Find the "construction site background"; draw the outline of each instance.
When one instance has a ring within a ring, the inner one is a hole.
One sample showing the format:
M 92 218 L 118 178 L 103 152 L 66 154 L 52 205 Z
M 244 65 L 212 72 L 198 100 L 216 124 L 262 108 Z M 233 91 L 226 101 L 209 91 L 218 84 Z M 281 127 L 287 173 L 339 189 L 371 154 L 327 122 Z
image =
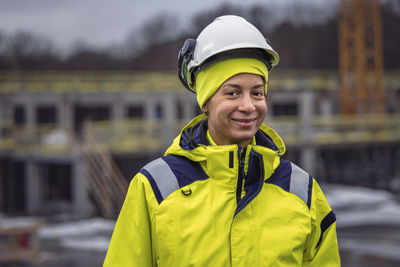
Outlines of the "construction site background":
M 177 53 L 188 33 L 169 38 L 148 38 L 146 47 L 133 53 L 116 56 L 116 50 L 99 50 L 83 47 L 63 57 L 46 48 L 46 41 L 31 33 L 23 32 L 5 36 L 0 34 L 0 266 L 101 266 L 116 218 L 123 202 L 128 185 L 134 174 L 149 161 L 159 157 L 184 125 L 200 112 L 193 94 L 186 91 L 180 83 L 175 71 Z M 397 46 L 400 33 L 400 9 L 396 1 L 343 0 L 337 2 L 335 15 L 320 23 L 299 23 L 285 21 L 271 28 L 264 20 L 271 11 L 265 6 L 242 7 L 223 5 L 195 16 L 191 35 L 195 36 L 211 18 L 227 13 L 245 16 L 269 36 L 281 57 L 281 64 L 271 73 L 268 88 L 268 114 L 264 122 L 279 133 L 287 146 L 286 157 L 313 175 L 321 184 L 338 218 L 338 237 L 343 266 L 399 266 L 400 260 L 400 57 Z M 147 29 L 164 30 L 171 18 L 160 16 L 147 25 Z M 294 13 L 306 15 L 317 11 L 310 5 L 294 5 Z

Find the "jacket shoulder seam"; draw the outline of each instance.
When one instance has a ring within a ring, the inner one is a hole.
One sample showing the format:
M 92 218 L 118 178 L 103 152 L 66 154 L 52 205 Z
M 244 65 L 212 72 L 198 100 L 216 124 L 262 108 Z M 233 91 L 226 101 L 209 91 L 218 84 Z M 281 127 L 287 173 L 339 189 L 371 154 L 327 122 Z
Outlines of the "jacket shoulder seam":
M 313 178 L 306 172 L 296 165 L 291 162 L 287 160 L 282 159 L 280 165 L 276 168 L 274 173 L 264 182 L 268 183 L 273 184 L 278 186 L 287 192 L 291 193 L 295 195 L 301 199 L 307 206 L 309 210 L 311 206 Z
M 198 180 L 203 180 L 209 177 L 202 168 L 199 163 L 190 160 L 184 157 L 173 155 L 170 155 L 158 158 L 150 162 L 142 168 L 139 172 L 143 174 L 148 180 L 159 204 L 170 195 L 177 190 Z

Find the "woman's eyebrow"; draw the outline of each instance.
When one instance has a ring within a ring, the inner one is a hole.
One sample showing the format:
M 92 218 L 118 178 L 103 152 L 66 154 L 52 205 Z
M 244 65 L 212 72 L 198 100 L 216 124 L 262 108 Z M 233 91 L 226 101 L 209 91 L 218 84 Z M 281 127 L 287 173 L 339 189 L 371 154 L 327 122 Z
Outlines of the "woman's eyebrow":
M 239 89 L 243 88 L 242 87 L 241 85 L 233 83 L 227 83 L 225 84 L 224 84 L 220 87 L 227 87 L 225 86 L 233 87 Z M 257 84 L 251 87 L 251 89 L 255 89 L 262 88 L 264 87 L 264 83 L 260 84 Z
M 226 83 L 221 86 L 223 87 L 227 87 L 228 86 L 229 87 L 233 87 L 238 89 L 243 88 L 238 84 L 230 83 Z
M 257 89 L 266 87 L 263 85 L 265 84 L 258 84 L 256 85 L 255 85 L 251 88 L 253 89 Z

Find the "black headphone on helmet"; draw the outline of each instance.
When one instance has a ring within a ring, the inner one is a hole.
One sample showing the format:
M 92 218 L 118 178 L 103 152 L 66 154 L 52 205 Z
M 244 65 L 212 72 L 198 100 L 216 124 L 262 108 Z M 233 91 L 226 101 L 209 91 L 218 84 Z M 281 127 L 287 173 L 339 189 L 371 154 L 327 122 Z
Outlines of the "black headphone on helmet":
M 187 80 L 187 76 L 188 72 L 187 67 L 190 61 L 193 59 L 195 47 L 197 42 L 195 39 L 187 39 L 184 43 L 183 47 L 180 50 L 178 56 L 178 75 L 180 80 L 185 87 L 190 91 L 194 93 L 195 93 L 191 88 L 188 81 Z
M 187 39 L 179 52 L 178 57 L 178 76 L 180 80 L 185 87 L 194 94 L 196 92 L 192 88 L 195 82 L 195 78 L 199 72 L 212 64 L 223 59 L 234 58 L 252 58 L 257 59 L 263 62 L 267 67 L 269 72 L 272 68 L 273 57 L 271 54 L 260 48 L 241 48 L 224 51 L 214 55 L 208 58 L 200 65 L 195 67 L 192 71 L 188 73 L 187 67 L 191 60 L 193 60 L 195 47 L 197 42 L 195 39 Z M 271 45 L 270 41 L 265 37 L 267 43 Z

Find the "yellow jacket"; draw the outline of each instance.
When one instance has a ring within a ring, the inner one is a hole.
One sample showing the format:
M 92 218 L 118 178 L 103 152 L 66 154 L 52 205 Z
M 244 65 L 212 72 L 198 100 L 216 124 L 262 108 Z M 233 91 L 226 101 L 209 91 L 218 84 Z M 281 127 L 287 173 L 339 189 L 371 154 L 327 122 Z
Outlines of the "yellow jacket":
M 216 146 L 208 146 L 206 137 L 207 125 L 204 115 L 200 115 L 187 125 L 166 152 L 164 157 L 155 160 L 146 165 L 132 180 L 116 225 L 103 266 L 165 266 L 169 267 L 184 266 L 286 266 L 316 266 L 321 267 L 340 266 L 336 232 L 336 219 L 319 186 L 311 176 L 289 161 L 279 158 L 285 151 L 285 147 L 280 137 L 269 127 L 262 125 L 256 136 L 256 145 L 250 145 L 243 149 L 236 145 Z

